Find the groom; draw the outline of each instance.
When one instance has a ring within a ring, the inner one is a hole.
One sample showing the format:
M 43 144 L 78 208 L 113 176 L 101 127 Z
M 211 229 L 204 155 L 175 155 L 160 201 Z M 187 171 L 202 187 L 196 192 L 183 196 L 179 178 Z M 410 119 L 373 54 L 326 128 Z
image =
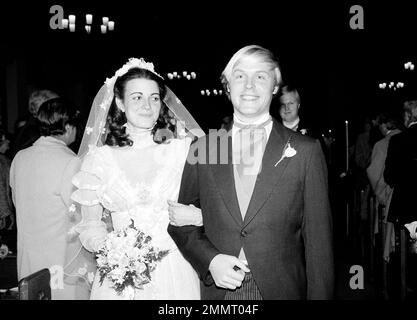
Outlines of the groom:
M 326 166 L 319 142 L 285 128 L 268 114 L 273 96 L 278 92 L 281 76 L 277 60 L 269 50 L 255 45 L 245 47 L 236 52 L 222 73 L 222 81 L 234 108 L 233 121 L 223 135 L 203 137 L 193 145 L 184 169 L 178 202 L 201 207 L 204 227 L 192 226 L 177 227 L 169 224 L 168 231 L 185 257 L 200 275 L 202 299 L 251 300 L 268 299 L 332 299 L 333 278 L 332 224 L 328 198 Z M 227 141 L 225 150 L 223 141 Z

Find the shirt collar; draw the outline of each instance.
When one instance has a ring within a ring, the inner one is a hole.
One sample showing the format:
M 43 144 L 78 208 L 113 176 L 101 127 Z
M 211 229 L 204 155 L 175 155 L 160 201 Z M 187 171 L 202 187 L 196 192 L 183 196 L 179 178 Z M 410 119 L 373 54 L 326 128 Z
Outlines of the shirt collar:
M 413 121 L 415 122 L 411 122 L 408 126 L 409 129 L 412 125 L 413 125 L 417 124 L 417 121 Z
M 45 144 L 54 144 L 61 145 L 67 147 L 66 143 L 63 141 L 59 139 L 55 138 L 51 136 L 42 136 L 36 141 L 35 141 L 34 145 Z
M 244 121 L 241 119 L 239 117 L 235 112 L 233 116 L 233 121 L 242 125 L 257 125 L 262 123 L 266 121 L 271 117 L 269 113 L 267 113 L 261 116 L 260 118 L 253 122 L 250 122 Z
M 252 123 L 246 122 L 243 121 L 237 117 L 235 113 L 233 116 L 233 119 L 234 123 L 236 122 L 242 125 L 257 125 L 262 123 L 266 121 L 271 117 L 269 113 L 268 113 L 264 115 L 259 119 L 258 119 Z M 267 137 L 268 140 L 273 127 L 273 121 L 270 122 L 270 123 L 265 126 L 266 133 Z M 233 125 L 232 128 L 232 138 L 235 134 L 240 128 L 236 127 L 238 126 Z
M 300 120 L 300 119 L 298 116 L 297 119 L 291 122 L 288 122 L 283 120 L 283 125 L 289 129 L 294 130 L 296 130 L 299 124 Z

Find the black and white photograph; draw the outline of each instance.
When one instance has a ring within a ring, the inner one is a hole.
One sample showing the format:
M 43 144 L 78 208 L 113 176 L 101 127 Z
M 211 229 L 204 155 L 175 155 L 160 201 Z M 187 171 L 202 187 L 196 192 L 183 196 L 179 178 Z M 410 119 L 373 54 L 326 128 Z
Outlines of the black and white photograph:
M 415 9 L 411 2 L 303 2 L 299 1 L 211 2 L 146 2 L 142 1 L 78 2 L 45 0 L 29 2 L 14 1 L 1 5 L 0 32 L 0 306 L 4 300 L 134 300 L 155 301 L 149 315 L 193 317 L 260 314 L 266 300 L 387 301 L 417 301 L 417 207 L 413 202 L 417 193 L 417 50 L 415 44 Z

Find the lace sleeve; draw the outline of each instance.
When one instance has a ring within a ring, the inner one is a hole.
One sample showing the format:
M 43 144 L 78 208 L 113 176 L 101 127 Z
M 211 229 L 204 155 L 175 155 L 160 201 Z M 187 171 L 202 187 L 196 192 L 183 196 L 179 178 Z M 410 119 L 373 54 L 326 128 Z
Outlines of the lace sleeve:
M 81 205 L 81 222 L 75 226 L 75 230 L 79 235 L 80 240 L 83 246 L 88 250 L 92 252 L 97 252 L 101 246 L 107 234 L 106 224 L 101 220 L 103 212 L 103 209 L 101 205 L 87 206 Z
M 94 252 L 98 250 L 107 234 L 106 225 L 102 220 L 103 212 L 103 208 L 100 202 L 98 194 L 100 189 L 105 182 L 105 170 L 100 164 L 96 150 L 94 150 L 87 154 L 81 166 L 81 170 L 73 177 L 72 181 L 77 190 L 72 193 L 71 199 L 80 206 L 81 214 L 81 221 L 73 228 L 79 235 L 80 240 L 83 246 L 88 250 Z M 75 206 L 71 209 L 74 211 L 76 210 Z

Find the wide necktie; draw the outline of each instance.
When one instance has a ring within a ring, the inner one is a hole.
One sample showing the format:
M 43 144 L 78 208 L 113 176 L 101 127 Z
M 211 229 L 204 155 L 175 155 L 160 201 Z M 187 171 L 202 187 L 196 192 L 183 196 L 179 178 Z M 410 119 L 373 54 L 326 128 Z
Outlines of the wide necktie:
M 233 159 L 243 187 L 248 195 L 251 196 L 256 179 L 257 176 L 261 169 L 261 166 L 263 154 L 266 144 L 267 136 L 265 127 L 272 121 L 270 117 L 267 121 L 257 125 L 242 125 L 235 122 L 234 125 L 240 129 L 236 133 L 233 145 Z

